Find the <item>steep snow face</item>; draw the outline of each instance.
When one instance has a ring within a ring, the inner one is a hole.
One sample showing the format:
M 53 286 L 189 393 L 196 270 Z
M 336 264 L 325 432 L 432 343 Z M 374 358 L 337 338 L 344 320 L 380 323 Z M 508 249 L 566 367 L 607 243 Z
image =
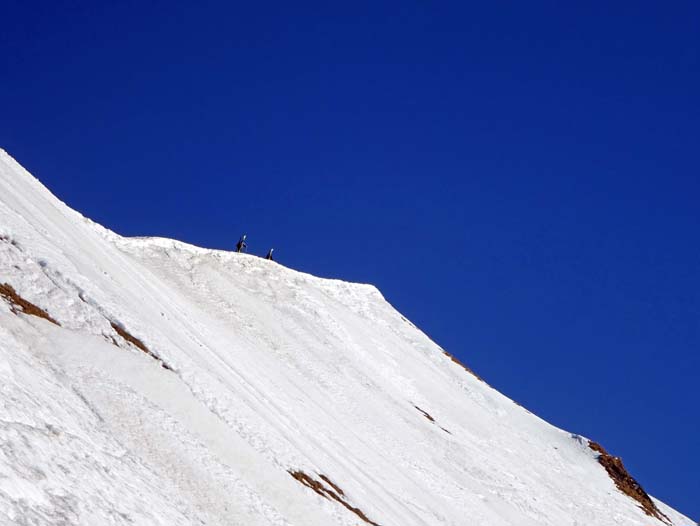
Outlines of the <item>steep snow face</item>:
M 394 310 L 374 287 L 316 278 L 252 256 L 199 248 L 168 239 L 120 237 L 70 210 L 4 152 L 0 152 L 0 282 L 8 292 L 0 295 L 0 524 L 277 525 L 313 526 L 375 524 L 386 526 L 437 525 L 472 526 L 663 525 L 663 520 L 646 515 L 635 501 L 618 490 L 585 439 L 554 428 L 486 385 L 450 359 L 443 350 Z M 676 526 L 691 525 L 690 520 L 658 502 L 659 510 Z M 30 304 L 46 311 L 47 317 L 31 315 Z

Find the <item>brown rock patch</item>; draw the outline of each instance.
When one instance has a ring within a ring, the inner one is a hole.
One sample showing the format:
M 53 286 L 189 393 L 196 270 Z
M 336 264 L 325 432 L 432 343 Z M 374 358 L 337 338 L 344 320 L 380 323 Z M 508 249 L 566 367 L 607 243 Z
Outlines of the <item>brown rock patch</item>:
M 414 405 L 415 408 L 420 412 L 430 421 L 434 423 L 435 423 L 435 419 L 428 413 L 419 407 Z
M 471 369 L 460 361 L 456 357 L 444 350 L 443 349 L 443 354 L 447 356 L 453 362 L 462 368 L 470 374 L 479 380 L 485 383 L 483 379 L 479 376 Z
M 110 322 L 111 327 L 126 341 L 130 343 L 152 358 L 159 362 L 162 367 L 167 370 L 172 370 L 172 368 L 165 363 L 160 357 L 149 349 L 147 347 L 142 341 L 131 334 L 122 326 L 114 322 Z M 113 343 L 118 346 L 114 338 L 111 339 Z
M 354 507 L 345 501 L 345 495 L 343 491 L 326 476 L 322 474 L 318 476 L 332 487 L 327 487 L 320 481 L 318 481 L 300 470 L 293 471 L 289 470 L 290 475 L 305 486 L 308 487 L 326 499 L 333 500 L 337 502 L 356 515 L 365 522 L 373 526 L 381 526 L 372 521 L 358 508 Z
M 344 497 L 345 495 L 344 491 L 331 481 L 327 476 L 323 474 L 319 474 L 319 477 L 322 479 L 331 486 L 336 493 Z
M 6 283 L 0 285 L 0 295 L 7 300 L 10 304 L 11 311 L 16 314 L 22 313 L 42 318 L 60 327 L 60 324 L 54 319 L 43 309 L 39 307 L 19 296 L 12 286 Z
M 606 470 L 608 474 L 620 491 L 638 502 L 642 510 L 648 515 L 656 518 L 668 524 L 671 524 L 670 519 L 660 511 L 656 505 L 638 482 L 629 474 L 624 466 L 621 458 L 612 456 L 599 444 L 590 440 L 588 446 L 593 450 L 599 453 L 597 460 Z
M 427 419 L 432 423 L 438 426 L 440 429 L 449 434 L 452 435 L 450 431 L 443 427 L 438 425 L 435 419 L 430 414 L 419 407 L 415 405 L 413 407 L 423 414 L 423 416 Z

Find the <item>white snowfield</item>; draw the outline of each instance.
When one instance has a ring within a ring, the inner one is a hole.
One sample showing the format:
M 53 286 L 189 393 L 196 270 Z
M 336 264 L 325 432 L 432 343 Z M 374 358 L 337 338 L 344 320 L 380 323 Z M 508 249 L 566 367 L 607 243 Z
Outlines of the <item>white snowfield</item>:
M 619 491 L 584 439 L 547 424 L 466 371 L 388 304 L 375 287 L 317 278 L 253 256 L 199 248 L 168 239 L 123 238 L 70 210 L 9 156 L 0 149 L 0 285 L 7 284 L 23 299 L 45 310 L 58 324 L 29 313 L 6 295 L 0 298 L 0 525 L 198 525 L 391 526 L 436 525 L 472 526 L 663 525 L 663 521 L 645 514 L 636 501 Z M 673 526 L 691 526 L 692 520 L 657 502 Z

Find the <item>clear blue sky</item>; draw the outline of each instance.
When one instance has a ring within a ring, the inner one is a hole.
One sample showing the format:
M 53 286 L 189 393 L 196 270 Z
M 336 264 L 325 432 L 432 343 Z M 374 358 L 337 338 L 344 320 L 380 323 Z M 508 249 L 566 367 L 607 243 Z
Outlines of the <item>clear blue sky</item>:
M 166 2 L 21 2 L 3 2 L 0 38 L 0 144 L 71 206 L 123 235 L 165 235 L 208 247 L 229 248 L 246 231 L 252 253 L 264 254 L 273 245 L 281 263 L 315 274 L 376 284 L 395 306 L 497 388 L 557 426 L 594 438 L 619 456 L 648 491 L 697 519 L 700 515 L 698 378 L 700 341 L 700 5 L 696 2 L 370 2 L 366 3 Z

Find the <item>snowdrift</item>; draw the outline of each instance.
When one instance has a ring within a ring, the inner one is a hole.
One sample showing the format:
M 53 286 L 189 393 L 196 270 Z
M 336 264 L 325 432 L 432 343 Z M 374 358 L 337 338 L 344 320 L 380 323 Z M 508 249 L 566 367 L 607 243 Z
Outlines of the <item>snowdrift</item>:
M 553 427 L 488 386 L 455 361 L 389 305 L 375 287 L 313 277 L 253 256 L 199 248 L 168 239 L 121 237 L 69 209 L 4 152 L 0 155 L 0 524 L 53 525 L 238 525 L 353 526 L 367 524 L 387 526 L 438 525 L 470 526 L 661 525 L 689 526 L 693 522 L 656 500 L 646 508 L 608 472 L 618 468 L 583 438 Z

